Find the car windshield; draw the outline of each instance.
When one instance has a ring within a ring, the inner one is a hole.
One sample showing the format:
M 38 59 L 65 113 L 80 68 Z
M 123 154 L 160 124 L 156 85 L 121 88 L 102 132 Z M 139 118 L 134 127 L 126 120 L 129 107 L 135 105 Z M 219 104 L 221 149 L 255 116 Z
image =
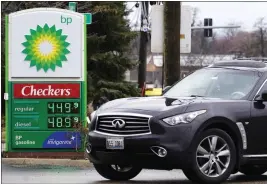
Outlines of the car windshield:
M 164 96 L 172 98 L 181 97 L 199 97 L 197 96 L 204 97 L 214 98 L 229 99 L 242 99 L 250 93 L 259 78 L 259 76 L 254 71 L 236 70 L 232 69 L 212 68 L 201 69 L 196 71 L 190 75 L 183 79 L 177 83 L 164 94 Z

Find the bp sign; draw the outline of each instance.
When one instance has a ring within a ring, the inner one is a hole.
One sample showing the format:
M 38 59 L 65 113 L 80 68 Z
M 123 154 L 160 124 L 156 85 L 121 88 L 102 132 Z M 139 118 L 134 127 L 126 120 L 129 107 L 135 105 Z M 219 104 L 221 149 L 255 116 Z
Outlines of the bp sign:
M 85 62 L 86 56 L 86 24 L 85 15 L 67 10 L 51 8 L 37 8 L 16 12 L 6 16 L 6 65 L 7 70 L 6 93 L 8 96 L 6 104 L 7 129 L 7 151 L 12 152 L 35 151 L 71 151 L 82 150 L 83 145 L 80 132 L 76 131 L 74 127 L 81 122 L 85 125 L 86 115 L 86 66 Z

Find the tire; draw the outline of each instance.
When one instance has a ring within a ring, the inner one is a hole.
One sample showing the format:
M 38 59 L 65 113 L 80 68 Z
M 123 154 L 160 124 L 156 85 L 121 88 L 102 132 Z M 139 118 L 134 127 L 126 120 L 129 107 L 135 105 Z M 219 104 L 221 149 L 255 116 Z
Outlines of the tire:
M 267 173 L 267 168 L 259 167 L 255 166 L 251 165 L 253 166 L 244 166 L 240 168 L 240 172 L 246 175 L 251 176 L 258 176 L 264 174 L 266 171 Z
M 238 173 L 240 171 L 236 169 L 234 169 L 232 173 L 233 175 Z
M 197 177 L 196 176 L 192 170 L 193 169 L 183 169 L 183 172 L 186 177 L 191 181 L 195 183 L 199 182 L 198 181 Z
M 127 169 L 123 171 L 124 170 L 119 171 L 114 168 L 114 166 L 110 165 L 94 164 L 94 166 L 97 172 L 103 177 L 110 180 L 119 181 L 126 181 L 131 179 L 135 177 L 141 172 L 142 168 L 136 167 L 135 166 Z M 120 167 L 120 166 L 118 167 L 124 169 L 127 167 Z
M 186 169 L 183 170 L 186 177 L 193 182 L 197 183 L 210 184 L 217 184 L 226 181 L 234 170 L 236 162 L 236 150 L 235 145 L 233 141 L 229 135 L 225 132 L 219 129 L 209 129 L 202 133 L 193 141 L 191 149 L 191 153 L 189 154 L 190 166 Z M 213 143 L 217 142 L 214 150 L 213 150 L 212 141 Z M 203 169 L 201 172 L 201 167 Z

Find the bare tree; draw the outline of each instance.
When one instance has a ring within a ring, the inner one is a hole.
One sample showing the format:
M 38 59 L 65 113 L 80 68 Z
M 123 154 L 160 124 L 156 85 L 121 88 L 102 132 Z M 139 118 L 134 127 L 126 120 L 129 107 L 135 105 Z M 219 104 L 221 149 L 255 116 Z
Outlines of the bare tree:
M 260 54 L 263 58 L 265 55 L 265 46 L 267 34 L 267 23 L 265 17 L 262 17 L 258 19 L 254 26 L 255 27 L 257 28 L 256 34 L 255 35 L 258 43 L 260 47 Z
M 227 40 L 233 40 L 236 36 L 240 29 L 238 28 L 228 28 L 224 30 L 225 36 Z M 230 22 L 229 21 L 228 26 L 236 26 L 241 25 L 241 23 L 232 21 L 233 22 Z
M 192 18 L 191 27 L 195 26 L 197 21 L 199 10 L 197 7 L 194 7 L 192 11 Z M 191 32 L 191 37 L 195 36 L 194 35 L 195 30 L 192 29 Z
M 193 11 L 192 16 L 192 20 L 191 27 L 195 26 L 198 16 L 199 10 L 197 7 L 194 7 L 192 13 Z

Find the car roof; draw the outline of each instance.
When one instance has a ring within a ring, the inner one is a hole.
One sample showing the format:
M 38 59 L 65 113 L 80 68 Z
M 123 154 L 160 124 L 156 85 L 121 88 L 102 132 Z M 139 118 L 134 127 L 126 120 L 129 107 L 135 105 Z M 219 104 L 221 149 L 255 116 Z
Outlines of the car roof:
M 226 61 L 221 61 L 208 66 L 208 68 L 226 68 L 233 69 L 244 70 L 248 70 L 262 72 L 267 72 L 267 61 L 248 60 L 247 60 L 230 60 Z

